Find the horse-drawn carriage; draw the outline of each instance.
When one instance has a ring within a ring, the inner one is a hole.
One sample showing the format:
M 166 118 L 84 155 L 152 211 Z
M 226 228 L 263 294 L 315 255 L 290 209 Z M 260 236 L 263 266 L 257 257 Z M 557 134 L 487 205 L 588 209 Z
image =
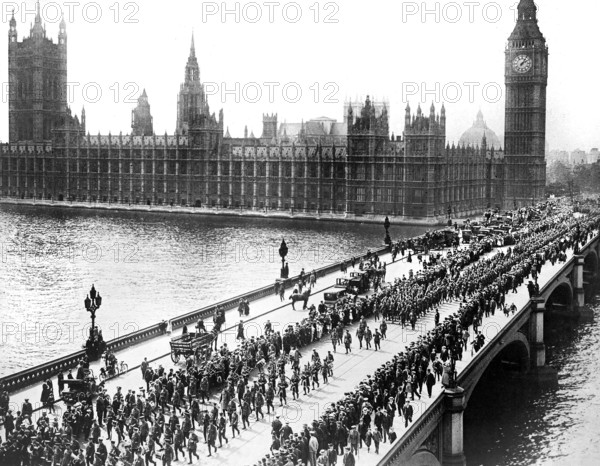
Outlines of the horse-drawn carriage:
M 60 395 L 66 405 L 71 405 L 78 402 L 86 401 L 91 403 L 99 388 L 103 384 L 97 385 L 95 377 L 93 376 L 91 372 L 86 372 L 84 379 L 64 379 L 65 386 Z
M 190 333 L 186 332 L 181 335 L 171 338 L 170 344 L 171 350 L 171 358 L 174 363 L 177 363 L 182 355 L 186 358 L 189 356 L 196 356 L 199 349 L 210 346 L 215 337 L 214 333 L 202 332 L 204 333 Z

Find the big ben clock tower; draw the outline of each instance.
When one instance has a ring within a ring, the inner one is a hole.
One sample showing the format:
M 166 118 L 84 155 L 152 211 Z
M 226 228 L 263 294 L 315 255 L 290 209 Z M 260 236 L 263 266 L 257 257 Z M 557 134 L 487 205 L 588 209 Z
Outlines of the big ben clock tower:
M 506 93 L 505 122 L 505 177 L 504 204 L 505 208 L 528 205 L 543 199 L 545 191 L 546 170 L 545 155 L 546 92 L 548 73 L 548 50 L 545 39 L 538 26 L 536 14 L 537 8 L 533 0 L 520 0 L 518 7 L 518 16 L 515 28 L 509 38 L 505 53 L 505 71 Z

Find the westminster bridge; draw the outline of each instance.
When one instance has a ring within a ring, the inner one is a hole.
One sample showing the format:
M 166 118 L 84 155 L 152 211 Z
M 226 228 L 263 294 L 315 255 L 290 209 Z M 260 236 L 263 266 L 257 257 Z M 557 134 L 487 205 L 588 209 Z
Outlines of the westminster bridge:
M 532 300 L 524 283 L 516 292 L 507 294 L 507 304 L 514 302 L 518 310 L 514 315 L 506 316 L 499 312 L 484 318 L 480 328 L 486 336 L 486 343 L 478 353 L 463 352 L 463 360 L 456 362 L 458 389 L 445 391 L 438 382 L 433 388 L 433 397 L 412 401 L 415 413 L 412 423 L 406 428 L 400 415 L 395 417 L 393 426 L 399 438 L 394 444 L 385 443 L 380 446 L 380 455 L 360 449 L 358 465 L 411 465 L 466 464 L 463 448 L 463 414 L 478 383 L 490 365 L 498 360 L 507 361 L 519 369 L 519 374 L 543 384 L 556 382 L 557 372 L 545 365 L 544 316 L 549 313 L 585 315 L 586 294 L 597 277 L 600 239 L 595 231 L 592 239 L 580 248 L 577 254 L 567 248 L 567 262 L 544 265 L 538 279 L 540 295 Z M 276 414 L 289 421 L 296 432 L 302 424 L 317 419 L 328 406 L 360 383 L 362 379 L 434 326 L 434 314 L 430 312 L 420 318 L 414 330 L 396 325 L 389 325 L 387 339 L 383 341 L 381 351 L 356 351 L 349 355 L 337 352 L 333 378 L 329 382 L 287 406 L 280 407 L 263 421 L 257 422 L 219 451 L 218 457 L 202 460 L 202 464 L 255 464 L 269 449 L 271 441 L 271 421 Z M 110 394 L 118 387 L 137 389 L 142 383 L 139 366 L 145 356 L 154 367 L 160 363 L 167 370 L 179 367 L 171 362 L 168 351 L 170 336 L 161 334 L 157 324 L 109 342 L 110 348 L 129 365 L 129 372 L 105 382 Z M 39 400 L 41 381 L 76 365 L 84 352 L 79 352 L 0 379 L 11 392 L 11 408 L 18 411 L 25 398 L 29 398 L 37 409 L 33 416 L 40 416 L 42 409 Z M 304 312 L 292 310 L 289 301 L 281 302 L 270 285 L 247 295 L 251 302 L 252 315 L 246 322 L 249 334 L 260 334 L 266 321 L 270 320 L 276 330 L 304 318 Z M 376 252 L 388 264 L 387 281 L 417 272 L 423 267 L 416 261 L 409 263 L 402 257 L 393 262 L 386 248 Z M 317 304 L 340 275 L 339 264 L 318 269 L 319 280 L 308 304 Z M 236 345 L 237 304 L 240 296 L 217 303 L 227 309 L 227 328 L 219 338 L 233 349 Z M 212 315 L 216 304 L 172 320 L 174 330 Z M 457 312 L 459 303 L 454 301 L 442 304 L 439 309 L 441 321 Z M 314 347 L 321 355 L 332 348 L 327 338 L 306 348 L 307 355 Z M 65 406 L 60 402 L 55 406 L 59 417 Z M 101 362 L 94 362 L 91 366 L 97 374 Z M 218 393 L 213 393 L 209 403 L 218 402 Z M 198 445 L 200 455 L 206 453 L 206 445 Z M 503 247 L 494 249 L 490 255 L 507 249 Z

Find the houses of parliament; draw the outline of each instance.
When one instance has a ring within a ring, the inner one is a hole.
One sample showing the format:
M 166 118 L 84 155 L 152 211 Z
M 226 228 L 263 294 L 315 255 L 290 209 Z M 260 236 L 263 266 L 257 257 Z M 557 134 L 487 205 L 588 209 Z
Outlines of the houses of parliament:
M 264 115 L 262 135 L 233 138 L 225 128 L 223 111 L 211 113 L 200 75 L 193 39 L 178 97 L 176 127 L 173 135 L 155 135 L 148 96 L 144 90 L 132 112 L 132 127 L 129 135 L 92 135 L 87 131 L 85 109 L 79 117 L 72 114 L 67 102 L 67 32 L 64 20 L 60 23 L 57 43 L 47 37 L 39 11 L 27 37 L 19 41 L 14 16 L 9 24 L 9 142 L 0 146 L 0 196 L 24 199 L 51 199 L 57 201 L 87 201 L 148 205 L 174 205 L 314 216 L 323 214 L 343 218 L 378 218 L 385 215 L 397 220 L 423 219 L 434 222 L 444 220 L 449 215 L 472 215 L 491 207 L 508 208 L 527 205 L 545 196 L 545 128 L 548 49 L 537 22 L 537 11 L 533 0 L 521 0 L 518 6 L 518 20 L 505 48 L 506 105 L 504 150 L 488 143 L 485 131 L 479 144 L 451 146 L 446 142 L 446 109 L 406 107 L 403 136 L 390 135 L 388 106 L 369 100 L 345 104 L 343 124 L 324 118 L 299 124 L 279 124 L 277 115 Z

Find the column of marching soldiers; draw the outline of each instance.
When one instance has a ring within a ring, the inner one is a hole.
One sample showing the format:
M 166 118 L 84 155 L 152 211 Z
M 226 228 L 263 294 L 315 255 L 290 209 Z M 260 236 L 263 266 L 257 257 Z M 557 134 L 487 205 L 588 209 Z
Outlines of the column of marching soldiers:
M 478 329 L 484 318 L 500 309 L 506 314 L 517 310 L 505 300 L 528 278 L 530 296 L 536 292 L 537 278 L 545 262 L 565 261 L 570 247 L 576 251 L 600 226 L 598 210 L 581 219 L 574 218 L 568 206 L 544 204 L 541 219 L 527 223 L 519 243 L 512 248 L 484 257 L 498 242 L 494 236 L 471 243 L 468 247 L 430 255 L 418 277 L 397 279 L 365 299 L 343 298 L 331 309 L 313 307 L 305 321 L 285 329 L 283 337 L 266 323 L 265 333 L 256 339 L 237 334 L 243 341 L 238 349 L 230 352 L 225 344 L 211 357 L 222 368 L 218 381 L 226 381 L 218 402 L 209 406 L 212 374 L 200 371 L 191 357 L 183 368 L 166 370 L 160 365 L 155 371 L 145 360 L 141 366 L 145 387 L 123 393 L 120 386 L 111 397 L 104 388 L 94 402 L 87 400 L 67 408 L 59 420 L 51 403 L 34 423 L 31 403 L 27 399 L 16 416 L 8 409 L 4 420 L 5 440 L 0 446 L 0 465 L 46 464 L 66 466 L 75 465 L 156 464 L 157 459 L 165 465 L 180 461 L 199 459 L 198 450 L 201 435 L 209 457 L 229 443 L 228 431 L 234 439 L 253 422 L 265 421 L 263 407 L 272 418 L 277 397 L 281 406 L 286 405 L 288 387 L 294 400 L 300 398 L 300 385 L 305 395 L 320 387 L 320 374 L 325 384 L 333 374 L 333 364 L 337 346 L 343 344 L 347 354 L 352 352 L 352 336 L 346 327 L 357 322 L 355 337 L 369 350 L 372 336 L 376 351 L 386 336 L 387 322 L 409 323 L 414 327 L 416 320 L 429 312 L 435 312 L 435 327 L 364 379 L 355 390 L 346 392 L 343 398 L 329 404 L 319 418 L 299 429 L 277 416 L 271 422 L 271 450 L 257 463 L 262 466 L 303 464 L 333 466 L 339 462 L 346 466 L 354 466 L 362 447 L 378 453 L 380 443 L 397 439 L 393 426 L 396 412 L 406 426 L 412 421 L 414 396 L 421 398 L 424 384 L 430 397 L 436 381 L 447 387 L 452 379 L 453 362 L 461 359 L 470 342 L 475 353 L 486 343 Z M 308 363 L 301 367 L 301 348 L 320 338 L 329 336 L 334 350 L 322 358 L 314 349 Z M 458 311 L 439 323 L 439 305 L 453 301 L 461 302 Z M 364 267 L 378 268 L 383 282 L 386 273 L 375 254 Z M 378 327 L 373 334 L 366 320 L 373 316 Z M 86 368 L 84 361 L 78 369 L 78 379 Z M 2 396 L 3 406 L 8 407 L 8 394 Z M 52 390 L 51 382 L 47 381 L 44 391 Z M 258 374 L 250 384 L 253 368 Z M 288 365 L 292 373 L 286 376 Z

